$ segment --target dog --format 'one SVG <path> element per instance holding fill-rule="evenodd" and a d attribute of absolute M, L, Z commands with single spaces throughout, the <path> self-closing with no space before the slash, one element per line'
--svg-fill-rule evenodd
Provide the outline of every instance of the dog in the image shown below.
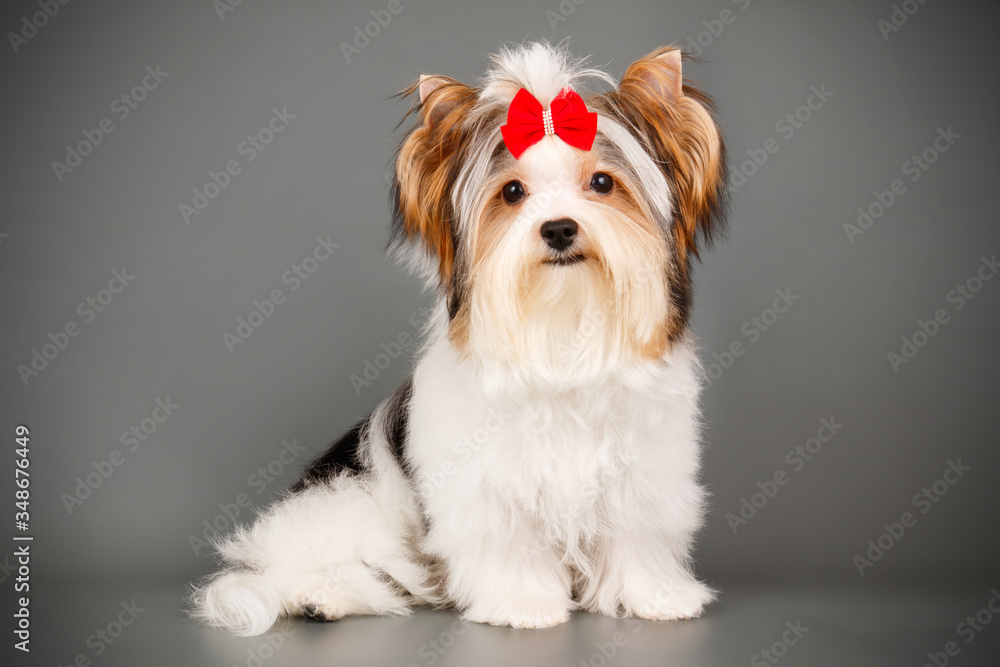
<path fill-rule="evenodd" d="M 689 328 L 692 265 L 725 225 L 727 178 L 724 144 L 710 98 L 682 77 L 684 56 L 678 47 L 665 46 L 632 63 L 619 81 L 545 42 L 501 48 L 477 88 L 445 76 L 424 75 L 400 96 L 416 95 L 395 164 L 390 250 L 425 280 L 435 296 L 411 377 L 317 460 L 284 497 L 216 545 L 225 567 L 193 587 L 193 614 L 207 623 L 240 635 L 261 635 L 282 615 L 330 621 L 354 614 L 402 615 L 421 603 L 459 609 L 466 621 L 518 628 L 545 628 L 565 622 L 573 610 L 654 621 L 698 617 L 716 593 L 693 575 L 691 550 L 707 504 L 700 480 L 700 421 L 698 399 L 704 376 Z"/>

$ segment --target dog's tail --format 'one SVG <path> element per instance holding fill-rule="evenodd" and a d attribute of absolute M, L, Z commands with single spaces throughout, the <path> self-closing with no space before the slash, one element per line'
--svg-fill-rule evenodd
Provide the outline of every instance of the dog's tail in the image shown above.
<path fill-rule="evenodd" d="M 207 624 L 240 636 L 251 636 L 264 634 L 286 610 L 285 606 L 276 590 L 268 585 L 262 575 L 253 572 L 223 571 L 214 575 L 200 585 L 196 586 L 191 598 L 193 617 Z"/>

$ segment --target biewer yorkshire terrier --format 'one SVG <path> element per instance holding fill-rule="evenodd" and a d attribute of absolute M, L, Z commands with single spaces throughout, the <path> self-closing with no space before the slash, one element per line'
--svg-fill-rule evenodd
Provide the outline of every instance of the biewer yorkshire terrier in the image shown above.
<path fill-rule="evenodd" d="M 699 248 L 720 232 L 725 211 L 726 177 L 724 146 L 709 97 L 683 79 L 681 50 L 664 46 L 629 66 L 619 82 L 546 43 L 509 47 L 495 54 L 479 88 L 442 76 L 423 76 L 401 95 L 419 95 L 406 117 L 416 117 L 398 152 L 391 198 L 394 218 L 390 248 L 428 281 L 436 298 L 412 376 L 309 467 L 291 491 L 248 525 L 216 543 L 225 567 L 194 589 L 195 616 L 242 636 L 264 633 L 283 614 L 328 621 L 354 614 L 406 615 L 418 603 L 458 608 L 468 621 L 520 628 L 543 628 L 566 622 L 572 610 L 656 620 L 697 618 L 714 593 L 692 574 L 691 549 L 706 506 L 699 480 L 699 394 L 703 376 L 688 324 L 692 301 L 691 270 Z"/>

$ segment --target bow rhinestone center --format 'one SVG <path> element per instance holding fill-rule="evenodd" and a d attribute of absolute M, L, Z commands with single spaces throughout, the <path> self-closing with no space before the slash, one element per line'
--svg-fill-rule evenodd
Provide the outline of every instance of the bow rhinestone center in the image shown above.
<path fill-rule="evenodd" d="M 542 117 L 544 133 L 546 136 L 555 134 L 554 124 L 553 124 L 551 107 L 550 109 L 545 109 L 542 113 Z"/>

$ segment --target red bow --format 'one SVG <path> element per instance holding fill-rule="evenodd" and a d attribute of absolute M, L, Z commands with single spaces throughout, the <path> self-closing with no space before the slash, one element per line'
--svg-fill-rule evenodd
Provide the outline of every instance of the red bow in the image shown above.
<path fill-rule="evenodd" d="M 525 150 L 539 141 L 546 135 L 555 134 L 568 144 L 582 150 L 590 151 L 596 136 L 597 124 L 597 113 L 587 111 L 586 104 L 581 96 L 570 88 L 563 88 L 551 102 L 549 110 L 543 110 L 541 103 L 526 89 L 521 88 L 510 104 L 507 115 L 507 123 L 501 127 L 504 142 L 516 160 Z"/>

